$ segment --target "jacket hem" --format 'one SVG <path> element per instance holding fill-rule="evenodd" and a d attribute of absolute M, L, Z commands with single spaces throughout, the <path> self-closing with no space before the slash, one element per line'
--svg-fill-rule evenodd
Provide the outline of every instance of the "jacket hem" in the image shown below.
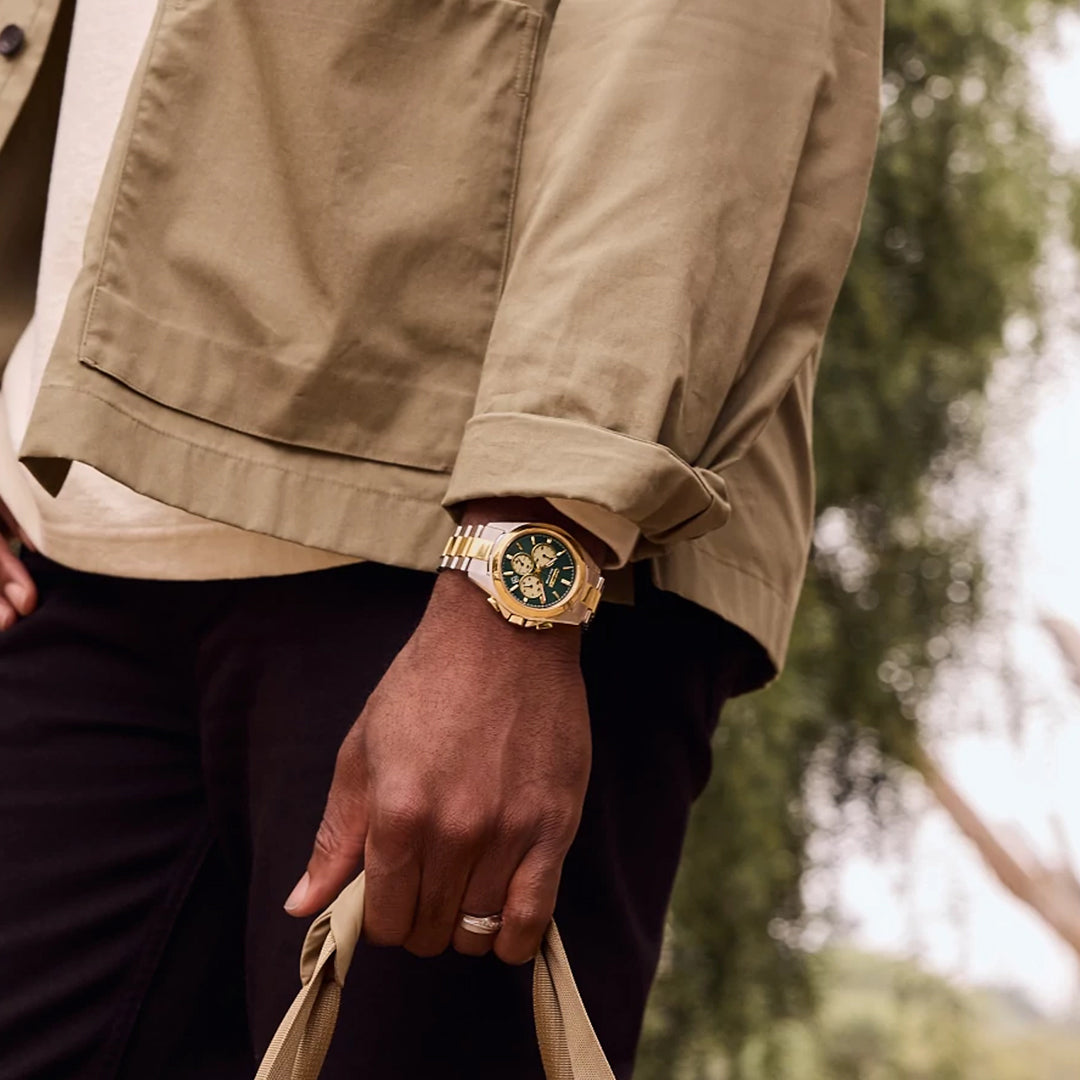
<path fill-rule="evenodd" d="M 112 396 L 123 395 L 123 405 L 82 387 L 46 382 L 37 399 L 34 418 L 19 454 L 25 465 L 54 492 L 72 460 L 84 462 L 138 492 L 202 517 L 346 556 L 414 569 L 433 570 L 454 519 L 445 508 L 447 476 L 370 461 L 347 459 L 256 440 L 149 402 L 113 383 L 101 388 Z M 776 676 L 785 659 L 791 618 L 797 600 L 754 574 L 718 557 L 704 546 L 709 540 L 675 544 L 652 560 L 653 578 L 658 587 L 676 593 L 739 626 L 759 642 L 769 660 L 748 674 L 739 694 L 757 688 Z M 637 441 L 613 434 L 619 445 Z M 199 477 L 213 477 L 213 483 L 199 482 Z M 583 426 L 553 421 L 561 427 Z M 531 494 L 511 489 L 501 493 Z"/>
<path fill-rule="evenodd" d="M 800 594 L 788 595 L 756 574 L 719 557 L 701 544 L 682 544 L 652 561 L 653 582 L 661 589 L 675 593 L 714 612 L 747 632 L 762 646 L 765 655 L 760 670 L 748 673 L 746 683 L 737 692 L 742 693 L 762 687 L 776 678 L 785 665 L 790 640 L 791 628 Z"/>
<path fill-rule="evenodd" d="M 157 424 L 83 388 L 46 383 L 37 398 L 34 417 L 19 457 L 45 488 L 55 495 L 72 460 L 83 462 L 143 495 L 202 517 L 345 556 L 413 569 L 433 570 L 454 520 L 439 504 L 447 477 L 375 462 L 347 462 L 352 480 L 333 474 L 343 470 L 340 458 L 245 438 L 253 452 L 249 457 L 235 451 L 237 433 L 153 406 Z M 188 434 L 168 429 L 173 425 L 191 428 L 193 424 L 203 428 L 198 443 Z M 395 489 L 394 478 L 402 471 L 411 475 Z M 383 483 L 363 483 L 377 476 Z M 197 479 L 213 477 L 212 484 Z"/>

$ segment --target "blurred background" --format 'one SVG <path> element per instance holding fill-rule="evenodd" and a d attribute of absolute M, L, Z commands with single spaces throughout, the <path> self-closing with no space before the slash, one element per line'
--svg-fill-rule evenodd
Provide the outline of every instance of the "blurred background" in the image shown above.
<path fill-rule="evenodd" d="M 640 1058 L 641 1080 L 1073 1080 L 1080 1077 L 1080 159 L 1080 17 L 1074 0 L 893 0 L 888 4 L 881 144 L 861 238 L 827 343 L 816 402 L 819 524 L 787 674 L 776 686 L 728 706 L 718 733 L 713 781 L 695 813 Z"/>

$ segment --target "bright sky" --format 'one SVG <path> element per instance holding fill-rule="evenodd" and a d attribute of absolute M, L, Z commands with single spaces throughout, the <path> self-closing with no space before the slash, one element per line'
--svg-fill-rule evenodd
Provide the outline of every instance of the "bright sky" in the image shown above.
<path fill-rule="evenodd" d="M 1059 351 L 1063 376 L 1044 397 L 1019 454 L 1026 457 L 1027 516 L 1024 529 L 1019 614 L 1009 639 L 1018 661 L 1033 681 L 1022 734 L 1007 731 L 1004 706 L 996 722 L 991 707 L 983 731 L 948 737 L 935 747 L 954 783 L 988 821 L 1021 837 L 1045 858 L 1060 850 L 1052 822 L 1059 819 L 1080 873 L 1080 696 L 1069 688 L 1055 647 L 1036 622 L 1042 610 L 1065 616 L 1080 626 L 1080 427 L 1080 330 L 1062 329 L 1049 346 Z M 1017 986 L 1047 1012 L 1080 1012 L 1080 982 L 1075 958 L 1029 910 L 1004 891 L 945 815 L 935 807 L 916 822 L 909 836 L 889 839 L 890 853 L 878 859 L 859 854 L 842 859 L 837 901 L 843 915 L 855 925 L 854 939 L 867 947 L 915 954 L 933 967 L 967 982 Z M 1062 25 L 1062 52 L 1038 60 L 1037 73 L 1045 90 L 1048 111 L 1062 145 L 1080 152 L 1080 17 L 1071 16 Z"/>

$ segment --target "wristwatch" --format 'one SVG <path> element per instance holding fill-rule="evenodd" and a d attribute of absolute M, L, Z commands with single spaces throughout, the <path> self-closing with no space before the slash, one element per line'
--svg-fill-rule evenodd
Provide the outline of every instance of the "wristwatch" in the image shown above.
<path fill-rule="evenodd" d="M 458 527 L 447 542 L 438 569 L 463 570 L 488 596 L 488 603 L 512 624 L 533 629 L 549 629 L 555 625 L 587 625 L 597 609 L 604 583 L 599 567 L 565 530 L 548 524 L 529 522 L 496 522 Z"/>

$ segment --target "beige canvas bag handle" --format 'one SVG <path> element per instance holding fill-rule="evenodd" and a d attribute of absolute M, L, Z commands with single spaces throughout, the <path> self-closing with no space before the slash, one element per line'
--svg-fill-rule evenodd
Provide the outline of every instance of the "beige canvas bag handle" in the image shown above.
<path fill-rule="evenodd" d="M 259 1069 L 256 1080 L 317 1080 L 336 1025 L 342 987 L 362 930 L 364 886 L 363 873 L 342 892 L 332 905 L 312 924 L 304 943 L 301 959 L 301 989 L 274 1036 Z M 555 923 L 550 924 L 534 966 L 533 1001 L 536 1029 L 547 1080 L 615 1080 L 590 1022 L 575 983 Z"/>

